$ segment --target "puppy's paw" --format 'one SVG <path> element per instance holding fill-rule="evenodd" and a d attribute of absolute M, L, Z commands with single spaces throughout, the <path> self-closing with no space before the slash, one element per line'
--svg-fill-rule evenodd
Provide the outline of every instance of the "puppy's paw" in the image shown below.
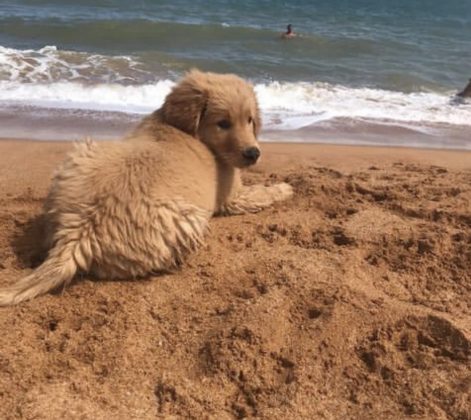
<path fill-rule="evenodd" d="M 285 200 L 289 198 L 293 195 L 294 191 L 292 186 L 287 183 L 281 183 L 273 185 L 274 193 L 274 197 L 273 197 L 275 201 L 280 201 Z"/>

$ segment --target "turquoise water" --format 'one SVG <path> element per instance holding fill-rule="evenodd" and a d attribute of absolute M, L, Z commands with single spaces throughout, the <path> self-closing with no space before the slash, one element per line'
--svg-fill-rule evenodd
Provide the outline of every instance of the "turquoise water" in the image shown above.
<path fill-rule="evenodd" d="M 141 114 L 158 107 L 175 80 L 191 67 L 220 72 L 235 72 L 256 84 L 267 130 L 295 133 L 308 128 L 336 128 L 376 126 L 399 127 L 426 136 L 455 136 L 467 149 L 466 132 L 471 124 L 471 105 L 465 102 L 458 106 L 449 99 L 471 78 L 471 1 L 340 0 L 322 1 L 226 1 L 179 0 L 170 2 L 154 1 L 68 1 L 32 0 L 0 1 L 0 108 L 30 106 L 51 109 L 75 109 L 109 111 Z M 281 40 L 279 35 L 290 22 L 299 36 L 290 40 Z"/>

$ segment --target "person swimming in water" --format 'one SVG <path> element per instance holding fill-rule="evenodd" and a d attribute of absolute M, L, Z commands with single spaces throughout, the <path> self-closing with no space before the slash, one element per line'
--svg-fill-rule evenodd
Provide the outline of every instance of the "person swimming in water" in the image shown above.
<path fill-rule="evenodd" d="M 282 33 L 281 36 L 283 39 L 287 39 L 292 38 L 297 36 L 292 29 L 292 25 L 288 23 L 286 32 Z"/>
<path fill-rule="evenodd" d="M 471 78 L 468 83 L 464 89 L 455 96 L 457 96 L 461 98 L 466 98 L 471 97 Z"/>

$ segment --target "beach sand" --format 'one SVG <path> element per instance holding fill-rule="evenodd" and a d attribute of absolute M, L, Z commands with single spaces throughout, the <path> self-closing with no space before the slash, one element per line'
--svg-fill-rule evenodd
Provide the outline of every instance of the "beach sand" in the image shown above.
<path fill-rule="evenodd" d="M 0 308 L 0 419 L 150 419 L 161 418 L 228 419 L 250 417 L 273 419 L 406 418 L 471 419 L 471 152 L 463 152 L 289 144 L 264 144 L 263 162 L 245 175 L 246 183 L 287 181 L 296 189 L 294 199 L 254 215 L 213 219 L 205 246 L 197 252 L 175 273 L 137 281 L 95 281 L 85 276 L 60 293 L 47 295 L 12 308 Z M 38 263 L 37 250 L 40 239 L 39 215 L 54 169 L 72 146 L 70 142 L 40 142 L 0 140 L 0 285 L 6 285 L 29 272 Z"/>

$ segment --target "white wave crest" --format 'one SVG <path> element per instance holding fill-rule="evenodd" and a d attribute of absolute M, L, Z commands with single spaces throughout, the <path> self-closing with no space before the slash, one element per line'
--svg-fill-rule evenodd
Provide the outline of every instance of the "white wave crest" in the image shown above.
<path fill-rule="evenodd" d="M 147 72 L 140 68 L 141 64 L 131 56 L 108 56 L 71 51 L 58 50 L 56 46 L 46 46 L 37 50 L 29 49 L 21 50 L 0 46 L 0 80 L 21 83 L 48 83 L 64 81 L 80 81 L 128 83 L 132 83 L 148 76 Z"/>
<path fill-rule="evenodd" d="M 266 112 L 265 124 L 272 128 L 292 130 L 339 118 L 371 120 L 387 120 L 392 122 L 403 123 L 471 125 L 471 103 L 462 103 L 459 107 L 451 99 L 451 95 L 446 95 L 435 93 L 407 93 L 365 88 L 349 88 L 344 86 L 321 83 L 282 83 L 274 82 L 269 84 L 260 84 L 255 87 L 261 108 Z"/>
<path fill-rule="evenodd" d="M 110 111 L 119 111 L 133 113 L 147 113 L 160 106 L 174 84 L 171 80 L 163 80 L 154 84 L 142 85 L 131 85 L 127 86 L 115 83 L 104 84 L 100 83 L 91 85 L 77 82 L 62 82 L 34 84 L 21 84 L 6 82 L 0 82 L 0 103 L 16 105 L 29 105 L 52 108 L 65 108 Z"/>
<path fill-rule="evenodd" d="M 255 88 L 263 114 L 265 127 L 269 129 L 290 130 L 302 128 L 338 118 L 373 120 L 385 120 L 400 123 L 446 124 L 471 126 L 471 103 L 464 103 L 458 106 L 451 101 L 449 96 L 432 93 L 413 93 L 409 94 L 373 89 L 356 89 L 319 83 L 275 83 L 257 84 Z M 69 108 L 118 111 L 133 113 L 147 113 L 161 106 L 165 97 L 174 85 L 174 81 L 162 80 L 155 83 L 142 85 L 124 85 L 116 83 L 85 84 L 78 82 L 30 83 L 0 82 L 0 101 L 4 103 L 33 105 L 54 108 Z"/>
<path fill-rule="evenodd" d="M 157 80 L 157 75 L 147 73 L 135 58 L 124 56 L 108 56 L 68 51 L 60 51 L 54 46 L 47 46 L 38 50 L 17 50 L 0 46 L 0 105 L 30 105 L 42 107 L 118 111 L 133 113 L 146 113 L 160 107 L 175 82 L 164 78 Z M 465 126 L 471 126 L 471 102 L 465 101 L 458 106 L 451 99 L 451 94 L 427 93 L 406 93 L 367 88 L 353 88 L 323 83 L 290 83 L 273 82 L 256 84 L 255 88 L 263 115 L 265 128 L 275 130 L 293 130 L 326 123 L 341 118 L 366 121 L 387 121 L 392 125 L 414 126 L 443 124 Z"/>

